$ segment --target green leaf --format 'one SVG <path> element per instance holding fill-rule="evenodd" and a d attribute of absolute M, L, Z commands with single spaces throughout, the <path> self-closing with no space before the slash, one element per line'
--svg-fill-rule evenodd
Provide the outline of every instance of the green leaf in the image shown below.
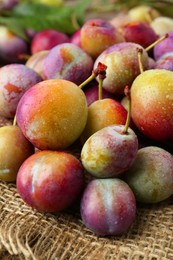
<path fill-rule="evenodd" d="M 16 6 L 12 11 L 8 17 L 0 16 L 0 23 L 5 25 L 14 33 L 22 38 L 26 39 L 25 30 L 29 28 L 35 31 L 40 31 L 46 29 L 53 29 L 61 31 L 70 35 L 73 33 L 83 24 L 85 16 L 85 12 L 88 6 L 90 1 L 81 1 L 75 5 L 71 6 L 46 6 L 42 4 L 32 3 L 34 4 L 22 3 Z"/>
<path fill-rule="evenodd" d="M 19 4 L 15 7 L 14 8 L 12 12 L 12 16 L 25 16 L 36 15 L 36 14 L 40 16 L 43 14 L 45 15 L 50 14 L 54 14 L 58 12 L 60 12 L 69 8 L 67 8 L 63 6 L 58 6 L 54 7 L 45 5 L 43 4 L 33 3 L 27 4 L 29 3 L 23 3 Z"/>
<path fill-rule="evenodd" d="M 8 29 L 16 35 L 17 35 L 21 38 L 27 41 L 28 41 L 28 38 L 25 31 L 25 28 L 22 27 L 20 23 L 19 25 L 19 21 L 18 21 L 14 18 L 0 17 L 0 24 L 2 24 L 6 26 L 7 26 Z"/>

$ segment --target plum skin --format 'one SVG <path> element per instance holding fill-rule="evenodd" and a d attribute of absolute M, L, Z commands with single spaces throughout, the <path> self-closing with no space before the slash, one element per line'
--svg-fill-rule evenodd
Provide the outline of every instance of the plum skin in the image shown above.
<path fill-rule="evenodd" d="M 140 6 L 135 6 L 128 11 L 128 16 L 130 21 L 141 21 L 145 22 L 149 24 L 155 19 L 160 16 L 160 12 L 156 9 L 150 6 L 144 5 L 138 5 Z M 148 19 L 148 14 L 150 15 L 150 19 Z"/>
<path fill-rule="evenodd" d="M 73 33 L 70 38 L 70 42 L 80 47 L 81 49 L 81 42 L 80 37 L 81 29 L 79 29 Z"/>
<path fill-rule="evenodd" d="M 55 213 L 63 210 L 72 205 L 81 193 L 84 187 L 84 179 L 83 168 L 79 160 L 74 156 L 66 152 L 50 151 L 44 151 L 38 152 L 28 158 L 21 166 L 18 173 L 16 183 L 18 192 L 22 198 L 27 204 L 41 212 L 50 212 Z"/>
<path fill-rule="evenodd" d="M 132 119 L 135 124 L 140 131 L 146 136 L 153 140 L 160 141 L 167 141 L 173 139 L 173 121 L 172 92 L 172 88 L 173 72 L 168 70 L 160 69 L 150 69 L 137 76 L 133 82 L 131 88 L 132 110 Z"/>
<path fill-rule="evenodd" d="M 1 25 L 0 28 L 0 57 L 1 61 L 4 65 L 7 64 L 11 63 L 20 62 L 19 58 L 18 57 L 19 54 L 24 54 L 28 53 L 28 49 L 27 44 L 23 39 L 14 34 L 5 26 Z"/>
<path fill-rule="evenodd" d="M 41 150 L 62 150 L 68 147 L 78 139 L 84 129 L 86 123 L 88 112 L 86 97 L 82 90 L 75 84 L 69 81 L 58 79 L 45 80 L 35 85 L 26 92 L 25 93 L 20 100 L 17 108 L 16 115 L 17 122 L 25 136 L 27 137 L 34 146 Z"/>
<path fill-rule="evenodd" d="M 15 115 L 17 106 L 20 99 L 25 92 L 31 87 L 42 80 L 38 73 L 33 70 L 22 64 L 9 64 L 0 68 L 0 115 L 7 118 L 13 118 Z"/>
<path fill-rule="evenodd" d="M 70 39 L 65 33 L 52 29 L 46 29 L 36 33 L 32 39 L 31 44 L 31 53 L 34 54 L 41 51 L 45 50 L 49 50 L 56 46 L 57 45 L 65 42 L 69 42 L 70 40 Z"/>
<path fill-rule="evenodd" d="M 127 42 L 134 42 L 141 45 L 144 48 L 148 47 L 150 45 L 158 39 L 158 37 L 154 31 L 147 23 L 140 21 L 133 21 L 126 23 L 121 26 L 120 29 L 121 32 Z"/>
<path fill-rule="evenodd" d="M 157 60 L 163 56 L 165 54 L 169 52 L 172 52 L 173 50 L 173 32 L 169 32 L 171 33 L 168 33 L 168 37 L 163 40 L 154 46 L 153 51 L 154 56 L 155 60 Z"/>
<path fill-rule="evenodd" d="M 164 54 L 155 62 L 154 69 L 164 69 L 168 70 L 173 71 L 173 51 L 171 52 L 169 52 Z"/>
<path fill-rule="evenodd" d="M 72 43 L 63 43 L 54 47 L 50 50 L 49 51 L 48 55 L 44 58 L 42 66 L 42 74 L 44 79 L 63 79 L 71 81 L 77 84 L 80 84 L 91 75 L 93 67 L 93 61 L 91 57 L 82 49 L 76 45 Z"/>
<path fill-rule="evenodd" d="M 119 42 L 125 42 L 124 38 L 120 32 L 109 22 L 103 19 L 95 18 L 96 19 L 91 19 L 85 22 L 81 28 L 80 33 L 80 40 L 81 48 L 85 50 L 93 59 L 96 59 L 104 50 L 110 46 Z"/>
<path fill-rule="evenodd" d="M 19 3 L 19 0 L 1 0 L 0 6 L 0 10 L 9 10 L 13 8 L 15 8 L 13 7 Z"/>
<path fill-rule="evenodd" d="M 15 181 L 19 169 L 21 165 L 28 157 L 34 153 L 34 146 L 26 139 L 18 126 L 8 125 L 10 126 L 4 126 L 0 128 L 0 180 L 11 182 Z"/>
<path fill-rule="evenodd" d="M 25 64 L 28 68 L 32 69 L 38 73 L 44 81 L 44 76 L 42 74 L 42 69 L 43 71 L 42 65 L 43 67 L 43 61 L 46 56 L 49 52 L 49 50 L 43 50 L 45 51 L 41 51 L 31 55 L 30 57 Z"/>
<path fill-rule="evenodd" d="M 87 139 L 82 148 L 81 153 L 81 161 L 85 169 L 92 175 L 98 178 L 117 177 L 131 167 L 136 157 L 138 149 L 138 139 L 134 131 L 130 128 L 128 129 L 128 133 L 126 134 L 123 133 L 124 125 L 117 125 L 113 125 L 107 126 L 96 132 Z"/>
<path fill-rule="evenodd" d="M 99 100 L 98 100 L 92 103 L 88 108 L 88 116 L 86 125 L 84 130 L 81 136 L 81 140 L 83 144 L 92 134 L 93 134 L 99 130 L 109 125 L 118 124 L 124 124 L 125 126 L 127 115 L 127 111 L 121 104 L 121 103 L 111 98 L 107 98 Z"/>
<path fill-rule="evenodd" d="M 144 203 L 157 203 L 166 199 L 170 197 L 173 193 L 173 156 L 168 152 L 162 148 L 154 146 L 148 146 L 138 150 L 137 156 L 135 161 L 131 168 L 124 174 L 123 178 L 126 182 L 132 189 L 137 201 Z"/>
<path fill-rule="evenodd" d="M 126 85 L 131 86 L 132 83 L 136 77 L 136 76 L 140 74 L 137 51 L 138 49 L 142 49 L 143 50 L 142 57 L 142 63 L 145 70 L 148 66 L 148 55 L 141 45 L 135 43 L 129 42 L 121 42 L 123 43 L 118 43 L 111 46 L 104 50 L 97 58 L 94 63 L 94 69 L 97 67 L 99 62 L 100 62 L 106 65 L 107 67 L 106 73 L 106 77 L 103 82 L 103 88 L 109 92 L 113 94 L 124 94 L 124 88 Z M 97 81 L 99 81 L 99 78 L 97 77 Z"/>
<path fill-rule="evenodd" d="M 136 214 L 136 201 L 133 193 L 129 186 L 123 181 L 119 179 L 113 178 L 108 179 L 96 179 L 89 182 L 84 191 L 82 196 L 81 203 L 81 217 L 85 225 L 92 231 L 96 234 L 104 236 L 107 235 L 120 235 L 126 232 L 135 220 Z"/>

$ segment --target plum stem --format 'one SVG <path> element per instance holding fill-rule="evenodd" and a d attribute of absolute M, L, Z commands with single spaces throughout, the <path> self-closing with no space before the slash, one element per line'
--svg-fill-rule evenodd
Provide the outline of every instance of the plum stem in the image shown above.
<path fill-rule="evenodd" d="M 102 99 L 102 95 L 103 81 L 106 77 L 106 72 L 107 66 L 105 64 L 99 63 L 98 66 L 99 82 L 99 85 L 98 98 L 100 100 Z"/>
<path fill-rule="evenodd" d="M 17 125 L 16 116 L 15 114 L 13 121 L 13 126 L 16 126 Z"/>
<path fill-rule="evenodd" d="M 79 88 L 82 88 L 94 79 L 95 79 L 96 76 L 94 72 L 86 79 L 86 80 L 79 85 Z"/>
<path fill-rule="evenodd" d="M 169 36 L 169 34 L 167 33 L 158 39 L 153 43 L 146 48 L 145 49 L 147 52 L 160 42 Z"/>
<path fill-rule="evenodd" d="M 126 96 L 128 99 L 128 110 L 126 122 L 123 130 L 123 134 L 128 134 L 128 129 L 130 124 L 131 118 L 131 97 L 130 93 L 129 86 L 126 86 L 124 90 L 124 92 Z"/>
<path fill-rule="evenodd" d="M 99 84 L 98 95 L 98 99 L 101 100 L 102 98 L 102 90 L 103 82 L 103 78 L 99 78 Z"/>
<path fill-rule="evenodd" d="M 143 49 L 139 48 L 137 48 L 138 57 L 138 61 L 140 73 L 143 73 L 144 71 L 143 64 L 142 63 L 142 59 Z"/>
<path fill-rule="evenodd" d="M 102 62 L 99 62 L 96 68 L 96 69 L 93 70 L 91 75 L 83 82 L 79 85 L 79 88 L 83 88 L 83 87 L 94 79 L 99 75 L 99 79 L 101 77 L 104 79 L 106 76 L 106 71 L 107 67 L 106 65 L 101 63 Z"/>

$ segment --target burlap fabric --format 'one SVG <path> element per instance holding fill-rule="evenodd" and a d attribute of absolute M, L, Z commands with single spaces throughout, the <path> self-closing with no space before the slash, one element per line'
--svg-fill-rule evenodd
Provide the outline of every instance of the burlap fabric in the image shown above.
<path fill-rule="evenodd" d="M 127 233 L 119 237 L 98 237 L 85 227 L 80 218 L 79 203 L 66 211 L 56 214 L 43 214 L 33 210 L 24 203 L 17 192 L 15 184 L 11 183 L 0 182 L 0 260 L 30 259 L 39 260 L 79 260 L 83 259 L 88 260 L 109 260 L 118 259 L 122 260 L 126 259 L 165 260 L 173 260 L 173 197 L 161 203 L 153 205 L 137 205 L 137 213 L 136 220 Z M 0 118 L 0 126 L 6 124 L 11 124 L 11 121 Z"/>

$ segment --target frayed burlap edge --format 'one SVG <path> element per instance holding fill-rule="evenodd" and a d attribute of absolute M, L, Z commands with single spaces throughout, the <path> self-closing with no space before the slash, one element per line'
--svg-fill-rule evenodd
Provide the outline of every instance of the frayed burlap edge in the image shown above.
<path fill-rule="evenodd" d="M 33 210 L 25 204 L 19 196 L 17 192 L 15 184 L 8 184 L 0 181 L 0 253 L 1 259 L 13 260 L 18 259 L 51 260 L 56 259 L 61 260 L 68 259 L 72 260 L 89 259 L 95 260 L 100 259 L 147 259 L 162 259 L 169 260 L 173 259 L 173 207 L 172 198 L 162 203 L 156 205 L 150 206 L 139 205 L 136 220 L 127 233 L 120 237 L 98 237 L 86 228 L 83 224 L 80 217 L 78 205 L 68 211 L 56 215 L 50 214 L 43 214 Z M 9 253 L 4 258 L 5 250 Z"/>

